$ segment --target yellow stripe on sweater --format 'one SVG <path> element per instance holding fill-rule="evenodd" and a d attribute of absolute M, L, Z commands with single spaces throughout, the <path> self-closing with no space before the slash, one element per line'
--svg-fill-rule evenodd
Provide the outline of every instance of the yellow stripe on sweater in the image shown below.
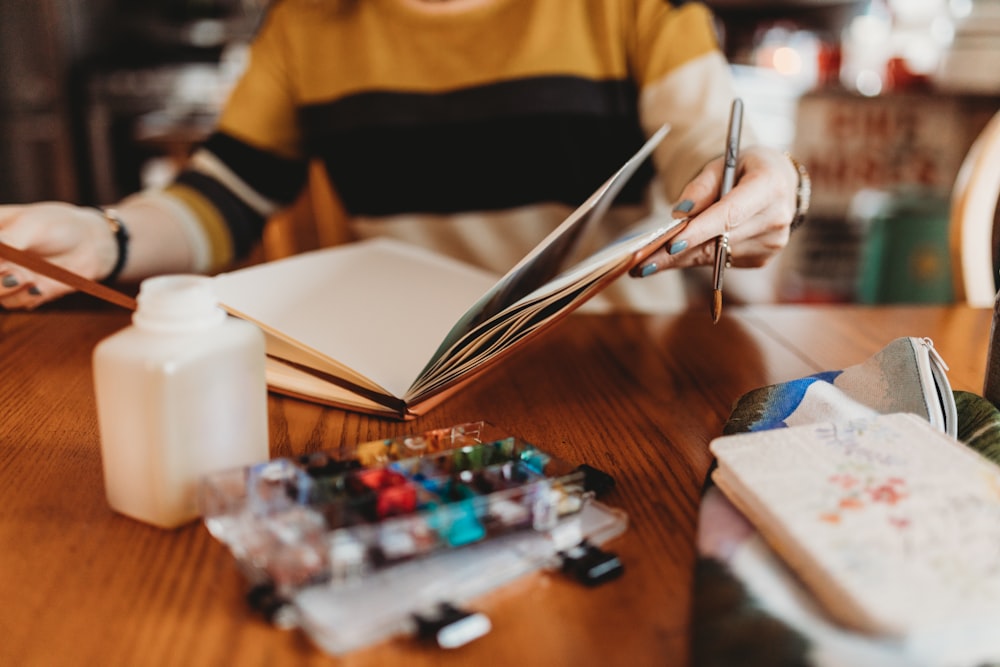
<path fill-rule="evenodd" d="M 187 207 L 194 215 L 200 223 L 209 241 L 210 247 L 210 271 L 215 271 L 227 267 L 232 263 L 235 254 L 229 230 L 220 212 L 209 200 L 196 190 L 186 185 L 175 183 L 164 189 L 164 194 L 174 197 Z"/>
<path fill-rule="evenodd" d="M 252 67 L 234 90 L 221 121 L 221 129 L 254 146 L 288 157 L 301 157 L 303 140 L 296 122 L 296 110 L 304 105 L 328 102 L 356 93 L 373 91 L 435 93 L 524 78 L 548 76 L 576 76 L 597 81 L 632 78 L 640 88 L 717 47 L 708 9 L 696 3 L 677 8 L 662 0 L 497 0 L 481 9 L 455 15 L 423 15 L 407 9 L 399 0 L 357 0 L 349 11 L 337 10 L 338 3 L 315 0 L 287 0 L 274 5 L 251 51 Z"/>

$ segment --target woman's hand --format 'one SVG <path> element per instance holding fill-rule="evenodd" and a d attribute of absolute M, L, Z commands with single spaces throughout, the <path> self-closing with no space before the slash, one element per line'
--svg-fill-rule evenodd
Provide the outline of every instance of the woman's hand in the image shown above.
<path fill-rule="evenodd" d="M 716 237 L 728 231 L 732 267 L 761 267 L 787 245 L 791 224 L 795 216 L 798 181 L 798 171 L 786 155 L 774 149 L 757 146 L 742 151 L 738 162 L 735 186 L 724 198 L 718 200 L 723 168 L 723 157 L 710 161 L 699 174 L 683 188 L 674 211 L 674 217 L 688 217 L 690 221 L 677 236 L 631 272 L 634 277 L 644 277 L 669 268 L 713 264 Z"/>
<path fill-rule="evenodd" d="M 49 202 L 36 204 L 0 206 L 0 241 L 14 247 L 32 252 L 75 273 L 99 281 L 110 273 L 117 259 L 118 248 L 113 233 L 102 213 L 96 209 L 79 207 L 62 203 Z M 7 261 L 0 260 L 0 306 L 6 309 L 29 309 L 73 291 L 70 287 Z"/>

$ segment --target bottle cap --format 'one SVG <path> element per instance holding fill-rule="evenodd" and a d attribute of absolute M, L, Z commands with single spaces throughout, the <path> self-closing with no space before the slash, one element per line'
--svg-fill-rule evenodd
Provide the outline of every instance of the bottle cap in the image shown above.
<path fill-rule="evenodd" d="M 138 307 L 132 318 L 135 325 L 142 329 L 164 332 L 184 332 L 213 327 L 225 320 L 226 312 L 220 307 L 209 277 L 194 275 L 168 275 L 146 279 L 141 284 L 137 299 Z"/>

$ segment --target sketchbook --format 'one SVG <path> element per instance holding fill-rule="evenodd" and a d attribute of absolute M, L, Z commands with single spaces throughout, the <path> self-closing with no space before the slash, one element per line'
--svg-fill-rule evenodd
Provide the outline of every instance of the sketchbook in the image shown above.
<path fill-rule="evenodd" d="M 395 240 L 375 239 L 324 249 L 215 276 L 215 292 L 229 313 L 256 323 L 267 335 L 268 381 L 273 391 L 328 405 L 400 419 L 414 418 L 439 404 L 459 388 L 543 332 L 642 261 L 682 228 L 686 220 L 665 219 L 642 223 L 596 253 L 581 259 L 574 252 L 590 227 L 597 225 L 619 192 L 669 131 L 664 125 L 627 162 L 534 249 L 501 278 L 455 260 Z"/>
<path fill-rule="evenodd" d="M 953 437 L 944 434 L 916 415 L 896 413 L 837 423 L 824 423 L 719 437 L 709 445 L 719 464 L 711 477 L 728 498 L 756 526 L 765 540 L 799 577 L 830 617 L 844 626 L 876 637 L 922 643 L 926 649 L 992 641 L 1000 614 L 1000 468 Z"/>

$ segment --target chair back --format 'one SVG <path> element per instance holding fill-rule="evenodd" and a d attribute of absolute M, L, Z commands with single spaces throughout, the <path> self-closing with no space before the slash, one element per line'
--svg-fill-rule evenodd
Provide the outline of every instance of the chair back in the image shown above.
<path fill-rule="evenodd" d="M 1000 110 L 991 119 L 975 140 L 962 163 L 952 190 L 949 219 L 949 241 L 955 300 L 979 307 L 992 306 L 997 292 L 997 270 L 994 259 L 993 229 L 1000 197 Z"/>

